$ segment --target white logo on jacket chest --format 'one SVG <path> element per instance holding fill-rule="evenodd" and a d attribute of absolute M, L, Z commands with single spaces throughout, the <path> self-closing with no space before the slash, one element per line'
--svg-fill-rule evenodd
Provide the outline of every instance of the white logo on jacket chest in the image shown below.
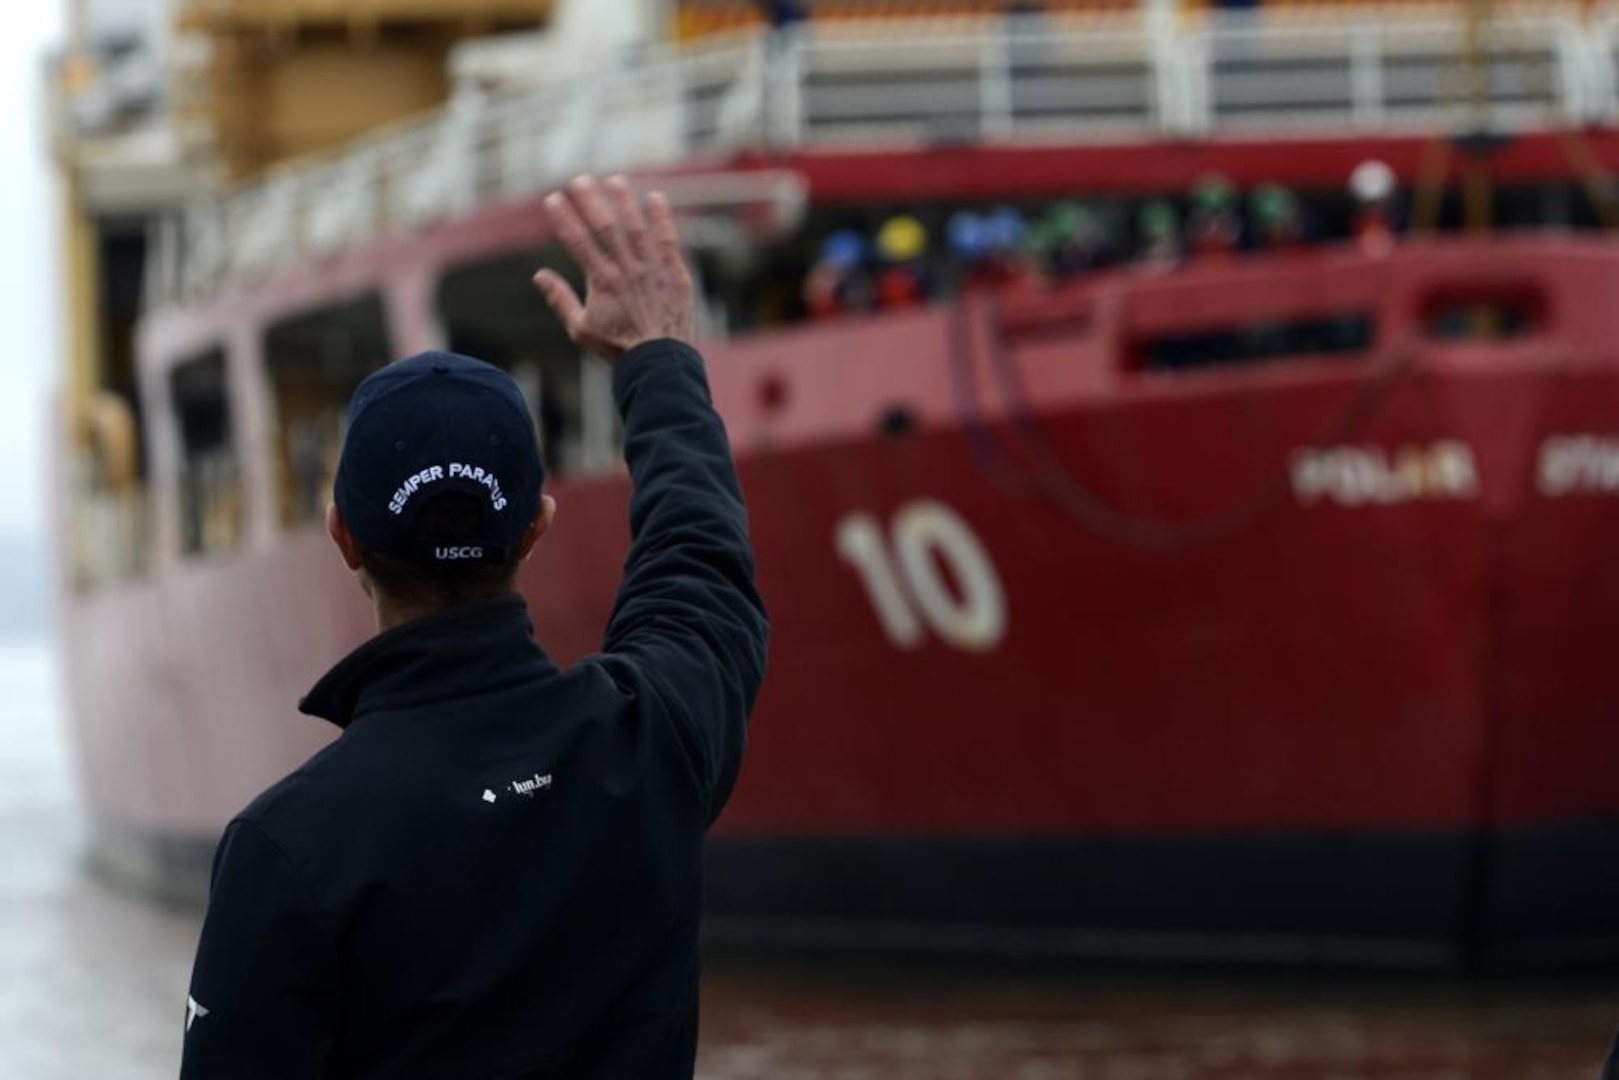
<path fill-rule="evenodd" d="M 551 790 L 553 786 L 553 775 L 536 773 L 530 777 L 512 781 L 504 786 L 503 791 L 528 798 L 532 798 L 538 793 Z M 494 789 L 484 789 L 481 797 L 484 802 L 491 805 L 497 802 L 500 797 Z"/>
<path fill-rule="evenodd" d="M 553 779 L 551 774 L 541 775 L 537 773 L 530 778 L 514 781 L 510 789 L 516 794 L 531 797 L 541 791 L 548 790 L 552 787 Z"/>

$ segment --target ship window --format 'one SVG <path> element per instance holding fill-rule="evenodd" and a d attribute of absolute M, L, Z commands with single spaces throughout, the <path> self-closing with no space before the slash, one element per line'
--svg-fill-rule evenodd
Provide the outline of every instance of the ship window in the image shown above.
<path fill-rule="evenodd" d="M 177 366 L 171 377 L 171 388 L 180 439 L 181 458 L 179 480 L 180 537 L 183 552 L 195 555 L 223 553 L 237 547 L 242 537 L 243 503 L 240 490 L 238 461 L 233 436 L 225 353 L 216 349 Z"/>
<path fill-rule="evenodd" d="M 1530 337 L 1543 332 L 1548 322 L 1548 304 L 1545 292 L 1534 286 L 1441 289 L 1426 298 L 1421 309 L 1421 322 L 1428 337 L 1443 341 L 1508 341 Z"/>
<path fill-rule="evenodd" d="M 294 527 L 321 521 L 330 500 L 331 486 L 344 434 L 345 409 L 353 391 L 366 376 L 392 360 L 385 305 L 375 294 L 354 301 L 298 315 L 271 326 L 265 337 L 264 350 L 276 419 L 274 424 L 280 518 L 285 526 Z"/>
<path fill-rule="evenodd" d="M 596 474 L 614 468 L 619 458 L 619 432 L 611 392 L 610 370 L 598 361 L 584 361 L 532 284 L 534 271 L 545 264 L 568 272 L 557 252 L 538 251 L 494 259 L 457 269 L 446 275 L 439 290 L 438 311 L 451 350 L 488 361 L 510 372 L 522 389 L 536 423 L 548 468 L 558 475 Z"/>
<path fill-rule="evenodd" d="M 1168 334 L 1137 341 L 1134 349 L 1136 370 L 1149 372 L 1173 372 L 1242 365 L 1253 365 L 1300 358 L 1365 355 L 1371 349 L 1376 331 L 1373 317 L 1365 313 L 1347 313 L 1333 316 L 1269 320 L 1262 323 L 1206 328 L 1184 333 Z"/>

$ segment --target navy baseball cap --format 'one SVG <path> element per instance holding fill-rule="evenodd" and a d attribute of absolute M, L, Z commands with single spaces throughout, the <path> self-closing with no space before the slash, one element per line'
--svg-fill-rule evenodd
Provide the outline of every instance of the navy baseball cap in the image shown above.
<path fill-rule="evenodd" d="M 488 363 L 455 354 L 430 351 L 392 364 L 369 376 L 356 390 L 348 409 L 348 429 L 334 484 L 334 503 L 349 529 L 365 551 L 420 566 L 446 568 L 465 563 L 497 564 L 506 561 L 537 514 L 544 476 L 534 423 L 522 393 L 510 376 Z"/>

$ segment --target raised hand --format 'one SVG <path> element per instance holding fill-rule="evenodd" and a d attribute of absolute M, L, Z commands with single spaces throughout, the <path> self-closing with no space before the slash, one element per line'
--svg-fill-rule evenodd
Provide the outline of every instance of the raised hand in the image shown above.
<path fill-rule="evenodd" d="M 546 199 L 544 207 L 558 240 L 586 274 L 586 294 L 583 301 L 567 281 L 552 270 L 540 270 L 534 281 L 575 342 L 614 363 L 638 344 L 663 338 L 690 341 L 694 333 L 694 287 L 681 255 L 680 241 L 669 203 L 659 192 L 648 197 L 645 211 L 625 177 L 613 176 L 605 184 L 607 198 L 594 177 L 584 175 Z"/>

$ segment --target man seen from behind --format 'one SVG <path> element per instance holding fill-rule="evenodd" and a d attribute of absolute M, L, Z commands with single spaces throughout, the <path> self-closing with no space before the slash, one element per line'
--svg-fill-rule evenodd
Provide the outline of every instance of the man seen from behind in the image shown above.
<path fill-rule="evenodd" d="M 654 195 L 645 207 L 619 177 L 602 187 L 585 177 L 545 203 L 556 237 L 586 273 L 586 298 L 549 270 L 535 280 L 575 342 L 612 362 L 632 484 L 630 552 L 600 653 L 564 672 L 540 649 L 514 578 L 554 522 L 531 417 L 514 382 L 493 366 L 434 352 L 385 367 L 355 391 L 328 524 L 334 543 L 376 607 L 379 633 L 319 681 L 300 708 L 343 729 L 338 739 L 232 820 L 221 840 L 188 1003 L 182 1080 L 655 1080 L 693 1077 L 698 1018 L 698 933 L 704 836 L 738 779 L 747 721 L 763 676 L 767 634 L 737 475 L 693 339 L 693 295 L 668 202 Z"/>

